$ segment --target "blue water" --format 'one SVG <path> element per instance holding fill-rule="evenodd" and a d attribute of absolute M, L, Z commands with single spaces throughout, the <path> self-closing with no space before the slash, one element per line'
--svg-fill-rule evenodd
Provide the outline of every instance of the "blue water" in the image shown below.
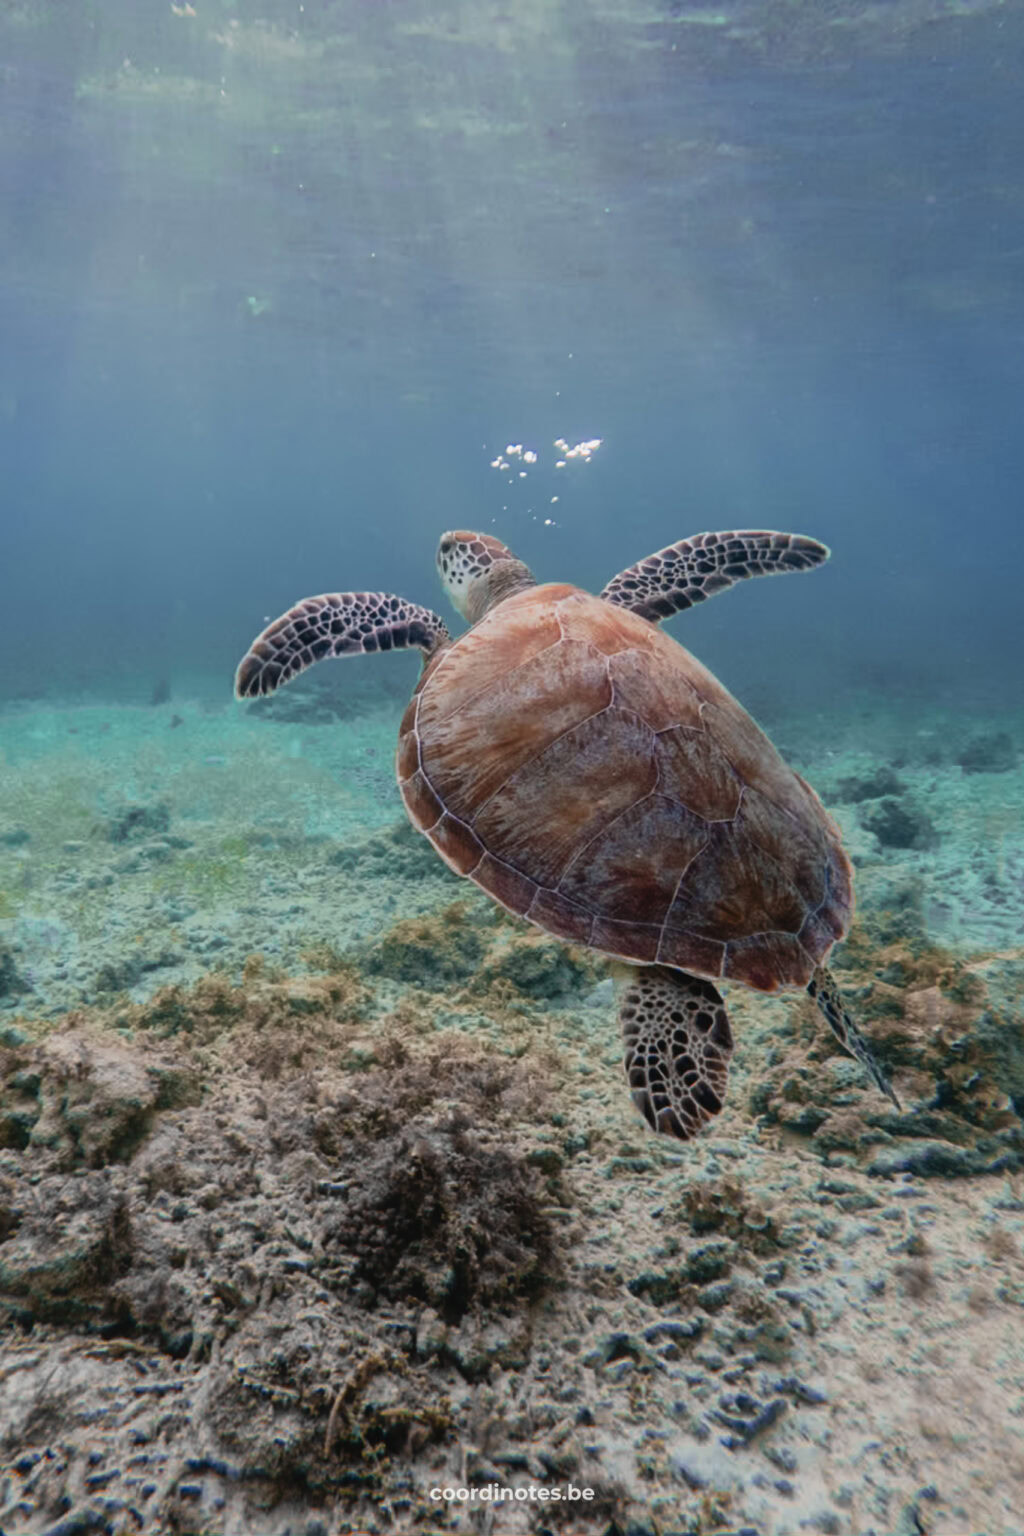
<path fill-rule="evenodd" d="M 1021 1117 L 1024 1112 L 1024 697 L 1021 689 L 1024 442 L 1024 0 L 116 0 L 0 0 L 0 1452 L 3 1530 L 129 1529 L 285 1533 L 491 1528 L 491 1517 L 428 1502 L 434 1481 L 594 1479 L 601 1512 L 558 1529 L 878 1533 L 919 1530 L 1020 1534 Z M 650 1133 L 624 1079 L 618 1010 L 599 955 L 567 952 L 457 878 L 403 820 L 393 749 L 422 658 L 415 652 L 331 662 L 249 705 L 232 698 L 234 670 L 257 632 L 303 595 L 378 588 L 449 613 L 433 564 L 439 533 L 451 527 L 497 533 L 536 573 L 596 590 L 646 554 L 701 530 L 776 528 L 825 540 L 833 558 L 811 573 L 743 583 L 667 624 L 750 710 L 835 816 L 856 877 L 856 924 L 831 959 L 853 1016 L 900 1095 L 899 1115 L 796 995 L 724 987 L 737 1045 L 723 1117 L 686 1144 Z M 768 798 L 758 793 L 722 869 L 693 880 L 718 925 L 793 905 Z M 636 902 L 655 851 L 644 845 L 622 868 L 616 911 Z M 547 1519 L 519 1504 L 503 1534 Z"/>
<path fill-rule="evenodd" d="M 863 692 L 999 710 L 1019 707 L 1024 251 L 1021 5 L 680 5 L 205 4 L 198 10 L 83 3 L 4 6 L 0 20 L 0 446 L 4 468 L 0 624 L 3 695 L 147 697 L 156 677 L 202 676 L 215 691 L 263 621 L 309 591 L 385 587 L 440 608 L 432 554 L 442 528 L 475 525 L 498 532 L 543 576 L 594 586 L 663 543 L 708 527 L 769 526 L 810 533 L 833 546 L 831 567 L 796 582 L 751 584 L 672 626 L 741 695 L 800 706 Z M 538 465 L 511 485 L 489 463 L 510 442 L 537 451 Z M 554 439 L 602 439 L 591 462 L 554 470 Z"/>

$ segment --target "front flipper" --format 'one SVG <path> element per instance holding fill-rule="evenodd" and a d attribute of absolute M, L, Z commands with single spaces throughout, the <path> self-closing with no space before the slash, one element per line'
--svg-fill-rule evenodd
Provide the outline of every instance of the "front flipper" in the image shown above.
<path fill-rule="evenodd" d="M 767 531 L 736 531 L 699 534 L 671 545 L 617 575 L 600 593 L 600 597 L 656 623 L 703 600 L 745 578 L 810 569 L 828 560 L 829 550 L 819 542 L 803 536 Z"/>
<path fill-rule="evenodd" d="M 451 638 L 443 620 L 433 612 L 392 594 L 359 592 L 322 595 L 304 599 L 276 620 L 255 639 L 236 671 L 235 696 L 243 699 L 271 693 L 319 660 L 352 654 L 418 647 L 428 656 Z"/>
<path fill-rule="evenodd" d="M 620 1019 L 625 1047 L 625 1068 L 635 1103 L 654 1130 L 686 1140 L 694 1136 L 720 1111 L 726 1091 L 732 1035 L 722 998 L 711 983 L 670 967 L 648 966 L 618 973 L 627 980 L 620 994 Z"/>
<path fill-rule="evenodd" d="M 808 993 L 816 1002 L 835 1035 L 846 1050 L 860 1061 L 876 1085 L 891 1101 L 899 1111 L 901 1106 L 893 1089 L 875 1060 L 867 1042 L 860 1033 L 845 1006 L 838 983 L 827 967 L 819 966 L 815 971 L 807 989 Z"/>

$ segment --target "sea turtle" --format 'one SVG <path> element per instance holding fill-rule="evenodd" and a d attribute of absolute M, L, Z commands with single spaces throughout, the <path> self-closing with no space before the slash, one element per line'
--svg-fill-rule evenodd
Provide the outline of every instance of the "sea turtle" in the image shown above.
<path fill-rule="evenodd" d="M 440 539 L 436 565 L 449 599 L 471 628 L 453 640 L 439 615 L 396 595 L 361 591 L 303 599 L 261 633 L 238 666 L 235 690 L 240 699 L 269 694 L 322 658 L 414 647 L 424 651 L 423 673 L 401 723 L 395 762 L 407 815 L 454 871 L 473 880 L 504 907 L 561 939 L 587 946 L 613 958 L 626 1067 L 634 1101 L 654 1130 L 687 1140 L 722 1107 L 733 1043 L 718 983 L 736 981 L 762 992 L 804 987 L 816 1001 L 835 1034 L 895 1103 L 895 1096 L 850 1017 L 824 959 L 849 926 L 853 904 L 851 867 L 837 828 L 813 790 L 791 769 L 739 704 L 698 660 L 659 628 L 660 621 L 749 576 L 807 570 L 828 559 L 828 548 L 808 537 L 768 531 L 707 532 L 673 544 L 615 576 L 597 597 L 570 584 L 537 584 L 529 569 L 495 536 L 456 530 Z"/>

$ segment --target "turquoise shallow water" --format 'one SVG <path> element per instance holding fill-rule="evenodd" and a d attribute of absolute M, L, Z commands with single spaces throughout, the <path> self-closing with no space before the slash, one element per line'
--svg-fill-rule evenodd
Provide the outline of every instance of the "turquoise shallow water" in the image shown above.
<path fill-rule="evenodd" d="M 102 972 L 138 996 L 170 980 L 194 979 L 211 965 L 237 971 L 247 954 L 260 949 L 271 959 L 296 962 L 300 949 L 330 937 L 342 943 L 365 932 L 370 918 L 325 866 L 331 850 L 359 841 L 395 820 L 397 794 L 390 771 L 395 720 L 388 710 L 356 718 L 333 730 L 257 721 L 230 702 L 218 710 L 182 703 L 175 708 L 85 707 L 60 711 L 27 709 L 6 716 L 2 926 L 46 1010 L 96 996 L 96 977 Z"/>
<path fill-rule="evenodd" d="M 211 966 L 237 976 L 247 955 L 260 951 L 272 962 L 300 969 L 302 953 L 321 942 L 344 952 L 399 919 L 472 892 L 436 859 L 425 858 L 411 879 L 403 861 L 376 860 L 370 877 L 351 856 L 370 838 L 405 821 L 391 766 L 402 702 L 391 692 L 371 709 L 342 691 L 327 667 L 320 691 L 298 684 L 269 704 L 182 697 L 160 705 L 15 706 L 3 712 L 4 800 L 0 826 L 0 937 L 10 948 L 26 990 L 7 989 L 0 1006 L 46 1014 L 124 992 L 139 1001 L 162 984 L 195 979 Z M 859 909 L 903 912 L 917 938 L 966 955 L 1015 945 L 1024 928 L 1024 770 L 966 772 L 956 758 L 1004 733 L 1006 719 L 887 711 L 865 697 L 861 709 L 780 718 L 772 724 L 775 740 L 837 816 L 856 866 Z M 893 780 L 886 795 L 875 793 L 871 782 L 883 768 Z M 283 701 L 295 718 L 274 718 Z"/>

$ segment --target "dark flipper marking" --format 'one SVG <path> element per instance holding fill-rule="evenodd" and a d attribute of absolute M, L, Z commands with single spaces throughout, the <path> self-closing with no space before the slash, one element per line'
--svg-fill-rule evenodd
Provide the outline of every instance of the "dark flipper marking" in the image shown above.
<path fill-rule="evenodd" d="M 357 592 L 321 595 L 302 600 L 276 620 L 255 639 L 236 670 L 235 696 L 242 699 L 270 694 L 319 660 L 347 655 L 416 647 L 428 655 L 451 638 L 443 620 L 431 611 L 392 594 Z"/>
<path fill-rule="evenodd" d="M 617 575 L 605 587 L 599 596 L 656 623 L 750 577 L 811 569 L 829 558 L 828 547 L 812 539 L 798 535 L 768 531 L 732 531 L 699 534 L 669 546 Z"/>
<path fill-rule="evenodd" d="M 620 997 L 620 1020 L 625 1048 L 625 1068 L 634 1101 L 654 1130 L 685 1140 L 694 1137 L 720 1110 L 725 1096 L 732 1045 L 731 1029 L 721 996 L 710 982 L 665 966 L 643 966 L 630 971 Z"/>
<path fill-rule="evenodd" d="M 839 1041 L 849 1053 L 859 1060 L 875 1084 L 891 1101 L 899 1111 L 901 1106 L 896 1094 L 876 1061 L 867 1041 L 862 1036 L 845 1006 L 838 983 L 827 967 L 819 966 L 815 971 L 807 988 L 808 994 L 814 999 Z"/>

